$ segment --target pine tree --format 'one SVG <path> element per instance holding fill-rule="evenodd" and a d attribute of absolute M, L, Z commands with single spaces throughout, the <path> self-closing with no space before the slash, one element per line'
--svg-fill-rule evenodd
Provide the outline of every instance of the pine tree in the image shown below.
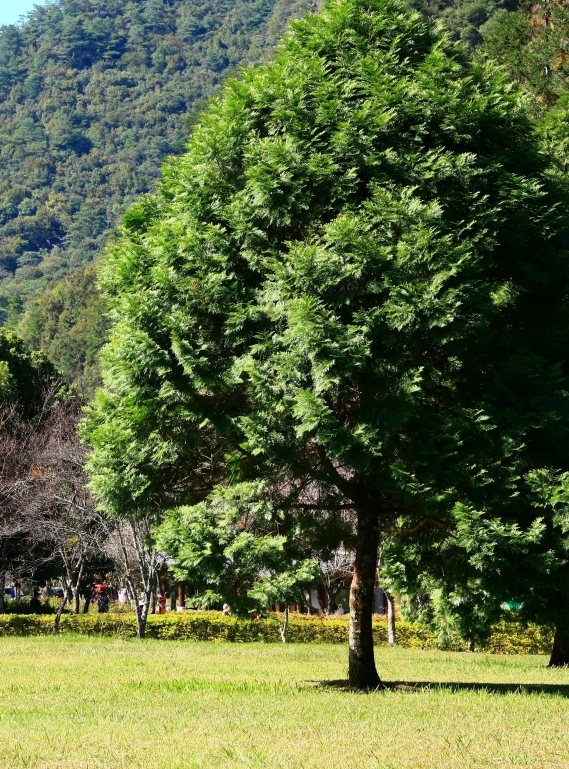
<path fill-rule="evenodd" d="M 314 528 L 356 550 L 350 602 L 350 683 L 362 689 L 381 685 L 374 663 L 371 612 L 380 533 L 420 537 L 426 531 L 453 533 L 467 514 L 488 530 L 488 521 L 517 520 L 531 528 L 542 514 L 529 479 L 538 468 L 567 469 L 567 249 L 558 206 L 562 194 L 548 178 L 521 98 L 490 63 L 472 62 L 431 23 L 396 0 L 331 0 L 324 10 L 296 24 L 273 62 L 229 83 L 195 128 L 186 154 L 167 167 L 158 194 L 143 201 L 126 215 L 122 238 L 108 253 L 101 277 L 115 323 L 103 359 L 105 385 L 87 416 L 84 433 L 94 448 L 90 462 L 92 486 L 109 513 L 199 505 L 208 511 L 223 494 L 277 522 L 314 520 Z"/>

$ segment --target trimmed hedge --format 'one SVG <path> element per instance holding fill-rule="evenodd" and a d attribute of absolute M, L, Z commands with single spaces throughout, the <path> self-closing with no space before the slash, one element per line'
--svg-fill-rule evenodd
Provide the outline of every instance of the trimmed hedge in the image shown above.
<path fill-rule="evenodd" d="M 223 616 L 216 612 L 197 612 L 148 616 L 147 638 L 170 640 L 249 642 L 280 642 L 278 622 L 271 618 L 246 620 Z M 480 651 L 504 654 L 545 654 L 550 652 L 553 638 L 552 629 L 530 625 L 525 627 L 513 622 L 504 622 L 495 626 L 488 643 L 479 647 Z M 136 637 L 136 617 L 132 614 L 81 615 L 65 614 L 61 617 L 60 632 L 102 636 Z M 348 619 L 308 617 L 304 615 L 291 615 L 287 640 L 294 643 L 348 643 Z M 53 617 L 40 615 L 8 615 L 0 615 L 0 636 L 37 636 L 50 634 L 53 626 Z M 436 636 L 427 628 L 418 624 L 399 621 L 397 625 L 397 644 L 404 648 L 437 649 Z M 374 625 L 375 644 L 387 646 L 387 628 L 385 620 L 375 620 Z M 457 638 L 449 650 L 462 651 L 467 647 Z"/>

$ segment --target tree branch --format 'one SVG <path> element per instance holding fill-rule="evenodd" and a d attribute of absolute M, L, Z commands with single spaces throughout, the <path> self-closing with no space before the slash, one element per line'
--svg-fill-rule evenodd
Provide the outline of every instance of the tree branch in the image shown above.
<path fill-rule="evenodd" d="M 376 530 L 382 532 L 390 532 L 402 534 L 412 534 L 422 529 L 428 525 L 436 526 L 436 527 L 450 530 L 455 528 L 454 524 L 449 523 L 430 517 L 428 517 L 423 519 L 420 523 L 412 527 L 380 526 L 376 527 Z"/>

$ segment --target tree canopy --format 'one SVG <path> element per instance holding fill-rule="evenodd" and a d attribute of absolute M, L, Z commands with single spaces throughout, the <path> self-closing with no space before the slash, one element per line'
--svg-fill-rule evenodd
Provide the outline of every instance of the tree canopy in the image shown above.
<path fill-rule="evenodd" d="M 21 408 L 27 417 L 31 417 L 42 408 L 45 391 L 56 378 L 56 371 L 43 353 L 29 350 L 21 338 L 12 331 L 5 329 L 0 329 L 0 408 L 5 409 L 15 405 Z"/>

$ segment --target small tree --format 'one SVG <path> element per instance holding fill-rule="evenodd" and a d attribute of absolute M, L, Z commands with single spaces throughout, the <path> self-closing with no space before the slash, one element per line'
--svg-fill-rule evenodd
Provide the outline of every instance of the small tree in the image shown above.
<path fill-rule="evenodd" d="M 37 474 L 34 460 L 38 434 L 43 428 L 61 383 L 52 367 L 42 353 L 30 352 L 19 337 L 6 329 L 0 329 L 0 614 L 4 611 L 6 577 L 9 572 L 14 579 L 24 575 L 31 576 L 38 567 L 52 556 L 38 541 L 36 517 L 28 506 L 29 493 Z"/>
<path fill-rule="evenodd" d="M 258 605 L 266 610 L 273 604 L 284 604 L 283 621 L 278 623 L 282 642 L 286 644 L 289 619 L 289 604 L 297 603 L 304 590 L 318 583 L 321 579 L 321 574 L 318 563 L 311 560 L 306 560 L 299 563 L 290 564 L 287 569 L 283 563 L 281 572 L 275 570 L 270 574 L 263 574 L 250 590 L 249 595 Z"/>
<path fill-rule="evenodd" d="M 33 523 L 33 539 L 51 552 L 51 559 L 60 563 L 64 597 L 59 616 L 69 598 L 75 614 L 80 612 L 80 586 L 91 573 L 100 570 L 104 546 L 110 528 L 108 520 L 96 508 L 95 503 L 86 486 L 85 461 L 85 449 L 81 444 L 76 429 L 81 413 L 81 405 L 75 396 L 62 390 L 48 411 L 41 426 L 34 432 L 30 458 L 30 467 L 26 493 L 22 501 L 27 519 Z"/>
<path fill-rule="evenodd" d="M 297 527 L 282 519 L 266 500 L 271 496 L 263 483 L 243 483 L 235 487 L 218 491 L 203 504 L 170 510 L 158 531 L 158 545 L 174 557 L 172 569 L 178 578 L 200 586 L 211 597 L 215 596 L 219 602 L 227 601 L 236 615 L 247 616 L 253 611 L 267 609 L 271 604 L 285 604 L 284 621 L 279 632 L 285 643 L 288 624 L 288 604 L 300 602 L 303 590 L 312 586 L 322 578 L 317 560 L 302 558 L 311 549 Z"/>
<path fill-rule="evenodd" d="M 156 546 L 153 530 L 155 519 L 150 516 L 139 515 L 126 519 L 112 519 L 108 522 L 112 529 L 104 543 L 104 551 L 107 557 L 111 559 L 137 604 L 137 637 L 142 640 L 145 636 L 148 615 L 155 605 L 159 574 L 165 569 L 166 557 Z"/>

